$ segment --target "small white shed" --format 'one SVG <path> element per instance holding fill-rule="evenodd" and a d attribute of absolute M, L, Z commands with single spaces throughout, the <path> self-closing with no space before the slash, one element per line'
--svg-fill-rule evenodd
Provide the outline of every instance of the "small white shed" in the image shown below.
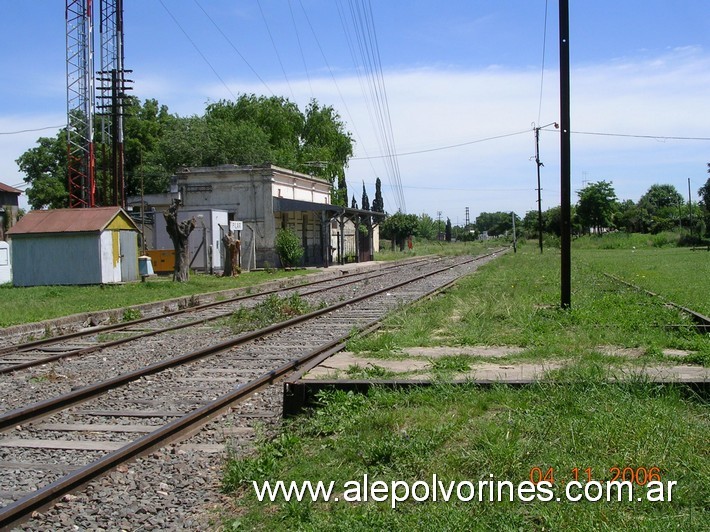
<path fill-rule="evenodd" d="M 10 246 L 8 242 L 0 241 L 0 284 L 8 283 L 12 281 L 12 271 L 11 267 Z"/>
<path fill-rule="evenodd" d="M 106 284 L 138 280 L 138 228 L 127 213 L 119 207 L 100 207 L 83 209 L 61 209 L 29 212 L 8 232 L 12 245 L 13 285 L 18 286 Z"/>

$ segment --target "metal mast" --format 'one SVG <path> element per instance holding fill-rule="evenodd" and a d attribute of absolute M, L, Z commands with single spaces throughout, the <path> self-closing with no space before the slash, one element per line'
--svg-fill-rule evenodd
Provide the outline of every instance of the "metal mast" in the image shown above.
<path fill-rule="evenodd" d="M 94 108 L 92 0 L 67 0 L 65 13 L 66 21 L 67 111 L 67 132 L 69 208 L 95 207 L 94 148 L 93 122 Z"/>
<path fill-rule="evenodd" d="M 97 105 L 100 115 L 103 170 L 103 203 L 125 207 L 124 145 L 123 122 L 125 91 L 130 90 L 127 84 L 131 81 L 125 79 L 124 61 L 123 33 L 123 0 L 100 0 L 100 55 L 101 67 L 97 77 L 99 83 Z M 110 148 L 110 158 L 105 152 Z"/>

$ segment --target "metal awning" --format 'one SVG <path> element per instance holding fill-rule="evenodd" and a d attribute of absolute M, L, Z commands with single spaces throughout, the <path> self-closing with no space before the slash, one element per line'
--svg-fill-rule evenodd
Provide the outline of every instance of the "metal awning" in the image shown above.
<path fill-rule="evenodd" d="M 385 218 L 386 214 L 373 211 L 343 207 L 330 204 L 322 204 L 300 200 L 286 199 L 288 198 L 273 197 L 273 206 L 274 212 L 325 212 L 332 216 L 345 215 L 346 218 L 352 218 L 358 215 L 362 217 L 372 217 L 374 221 L 378 222 Z"/>

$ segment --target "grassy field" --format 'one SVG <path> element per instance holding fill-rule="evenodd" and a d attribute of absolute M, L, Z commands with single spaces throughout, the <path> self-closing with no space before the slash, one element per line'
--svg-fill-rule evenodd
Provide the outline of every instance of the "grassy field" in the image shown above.
<path fill-rule="evenodd" d="M 252 286 L 277 279 L 307 274 L 314 270 L 285 270 L 245 272 L 237 277 L 229 278 L 197 274 L 192 274 L 188 283 L 173 283 L 170 277 L 150 277 L 146 283 L 137 282 L 117 285 L 89 286 L 48 286 L 16 288 L 9 284 L 0 285 L 0 328 L 23 323 L 35 322 L 77 313 L 119 308 L 146 303 L 204 293 Z M 477 243 L 465 243 L 417 242 L 412 250 L 403 253 L 387 251 L 377 255 L 377 260 L 393 260 L 432 254 L 453 255 L 482 253 L 495 244 Z"/>
<path fill-rule="evenodd" d="M 365 397 L 339 393 L 324 395 L 321 408 L 288 423 L 280 436 L 263 442 L 254 456 L 227 462 L 222 489 L 232 496 L 217 521 L 224 530 L 404 530 L 408 529 L 461 530 L 698 530 L 710 528 L 710 412 L 706 397 L 672 385 L 660 388 L 638 377 L 625 384 L 608 384 L 608 371 L 621 365 L 678 364 L 662 350 L 672 348 L 694 353 L 685 361 L 702 365 L 710 364 L 710 339 L 693 331 L 684 318 L 655 299 L 607 279 L 601 272 L 611 272 L 654 290 L 696 309 L 703 303 L 710 279 L 705 273 L 710 254 L 637 241 L 625 249 L 614 242 L 607 246 L 597 240 L 573 245 L 573 287 L 571 311 L 559 310 L 559 250 L 548 249 L 541 255 L 531 242 L 496 260 L 433 301 L 402 309 L 391 316 L 378 334 L 352 340 L 348 348 L 372 359 L 399 357 L 408 346 L 507 345 L 523 347 L 523 351 L 499 362 L 564 360 L 569 364 L 549 382 L 518 390 L 503 385 L 490 389 L 448 386 L 444 377 L 436 387 L 407 392 L 377 391 Z M 391 500 L 350 502 L 258 502 L 250 481 L 335 481 L 335 493 L 343 497 L 345 483 L 368 475 L 371 481 L 431 482 L 434 474 L 445 483 L 494 479 L 520 483 L 539 473 L 554 476 L 554 494 L 563 496 L 565 483 L 573 479 L 575 469 L 580 480 L 612 480 L 616 469 L 634 472 L 639 485 L 651 468 L 663 482 L 678 482 L 671 502 L 636 501 L 644 490 L 637 485 L 632 502 L 551 502 L 406 501 L 391 509 Z M 633 348 L 638 357 L 614 357 L 604 354 L 603 346 Z M 449 361 L 453 366 L 474 363 L 457 359 Z M 683 270 L 688 277 L 667 274 Z"/>
<path fill-rule="evenodd" d="M 143 283 L 138 282 L 116 285 L 76 286 L 45 286 L 17 288 L 9 284 L 0 285 L 0 327 L 40 321 L 72 314 L 118 308 L 197 294 L 252 286 L 276 279 L 301 275 L 312 272 L 312 270 L 295 270 L 287 271 L 280 270 L 271 272 L 261 271 L 243 273 L 237 277 L 225 278 L 214 276 L 193 274 L 187 283 L 175 283 L 168 277 L 154 277 Z"/>

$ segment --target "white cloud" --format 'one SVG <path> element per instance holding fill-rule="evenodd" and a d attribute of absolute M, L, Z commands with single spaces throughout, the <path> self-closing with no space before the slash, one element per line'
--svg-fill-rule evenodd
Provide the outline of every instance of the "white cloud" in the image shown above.
<path fill-rule="evenodd" d="M 421 151 L 527 130 L 524 134 L 454 148 L 398 157 L 408 212 L 434 214 L 440 210 L 454 221 L 463 221 L 465 207 L 470 207 L 471 219 L 482 211 L 513 210 L 521 215 L 536 208 L 536 181 L 532 122 L 538 120 L 540 72 L 534 68 L 517 70 L 495 67 L 471 71 L 432 67 L 384 72 L 390 113 L 397 153 Z M 706 88 L 710 82 L 710 54 L 697 46 L 669 50 L 659 57 L 621 58 L 602 64 L 572 65 L 572 131 L 691 137 L 710 137 L 708 122 L 710 107 Z M 577 134 L 572 137 L 572 190 L 580 189 L 583 181 L 613 180 L 619 198 L 636 200 L 655 182 L 671 183 L 687 194 L 687 177 L 692 178 L 694 191 L 705 182 L 710 143 L 702 141 L 658 140 Z M 356 157 L 377 156 L 383 153 L 363 94 L 361 80 L 345 73 L 337 73 L 337 88 L 331 77 L 266 81 L 273 93 L 294 99 L 303 109 L 313 94 L 321 103 L 336 108 L 351 131 L 357 132 Z M 153 72 L 138 79 L 134 95 L 157 99 L 174 113 L 186 115 L 203 113 L 206 102 L 232 97 L 224 85 L 178 73 Z M 353 159 L 348 170 L 349 187 L 359 201 L 363 179 L 372 199 L 376 175 L 383 179 L 386 209 L 395 210 L 383 159 Z M 559 203 L 559 144 L 556 132 L 546 131 L 541 134 L 544 209 Z M 41 136 L 55 132 L 43 132 L 0 137 L 0 180 L 14 184 L 23 181 L 13 161 Z M 545 88 L 540 121 L 545 124 L 559 119 L 557 72 L 551 69 L 545 73 Z M 65 117 L 54 114 L 29 118 L 0 116 L 0 132 L 61 124 Z M 225 79 L 233 93 L 265 93 L 261 82 Z"/>

